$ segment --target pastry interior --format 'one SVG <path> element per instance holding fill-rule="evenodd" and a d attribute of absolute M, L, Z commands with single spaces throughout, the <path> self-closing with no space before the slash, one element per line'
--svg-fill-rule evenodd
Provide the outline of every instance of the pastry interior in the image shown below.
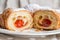
<path fill-rule="evenodd" d="M 19 31 L 32 27 L 32 24 L 33 20 L 31 14 L 32 13 L 26 10 L 23 10 L 15 11 L 12 9 L 7 9 L 3 12 L 2 16 L 4 20 L 4 27 L 6 27 L 6 29 L 17 31 Z"/>

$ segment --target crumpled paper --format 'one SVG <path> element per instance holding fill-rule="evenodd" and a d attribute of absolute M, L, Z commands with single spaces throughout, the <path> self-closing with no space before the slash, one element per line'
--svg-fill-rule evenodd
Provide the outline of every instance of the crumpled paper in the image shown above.
<path fill-rule="evenodd" d="M 35 12 L 36 10 L 45 9 L 52 9 L 50 7 L 44 6 L 44 7 L 37 4 L 29 4 L 28 6 L 27 4 L 24 8 L 32 12 Z"/>

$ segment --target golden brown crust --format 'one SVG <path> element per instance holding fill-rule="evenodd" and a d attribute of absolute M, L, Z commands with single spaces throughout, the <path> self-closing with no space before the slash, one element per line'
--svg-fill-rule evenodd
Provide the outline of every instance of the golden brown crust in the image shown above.
<path fill-rule="evenodd" d="M 9 29 L 6 25 L 7 25 L 6 22 L 7 24 L 7 20 L 9 16 L 12 12 L 13 10 L 11 8 L 7 8 L 9 9 L 6 9 L 3 11 L 2 16 L 4 23 L 4 27 L 3 25 L 4 28 Z"/>
<path fill-rule="evenodd" d="M 2 14 L 0 14 L 0 27 L 3 28 L 4 28 L 4 21 L 2 17 Z"/>
<path fill-rule="evenodd" d="M 5 9 L 1 15 L 0 13 L 0 26 L 3 28 L 7 28 L 6 24 L 7 20 L 7 19 L 11 13 L 12 11 L 12 9 L 10 8 L 6 9 Z"/>
<path fill-rule="evenodd" d="M 58 19 L 58 25 L 57 29 L 59 29 L 60 27 L 60 13 L 57 12 L 58 17 L 59 21 Z"/>
<path fill-rule="evenodd" d="M 52 28 L 48 28 L 44 27 L 36 26 L 35 22 L 37 21 L 34 19 L 34 28 L 42 30 L 40 29 L 59 29 L 60 27 L 60 18 L 58 12 L 51 10 L 38 10 L 34 12 L 34 16 L 37 15 L 37 12 L 44 11 L 42 12 L 47 11 L 51 11 L 53 14 L 53 16 L 54 14 L 57 19 L 57 25 L 56 26 Z M 38 14 L 38 16 L 39 16 L 39 15 Z M 36 18 L 36 17 L 35 16 L 35 18 Z"/>

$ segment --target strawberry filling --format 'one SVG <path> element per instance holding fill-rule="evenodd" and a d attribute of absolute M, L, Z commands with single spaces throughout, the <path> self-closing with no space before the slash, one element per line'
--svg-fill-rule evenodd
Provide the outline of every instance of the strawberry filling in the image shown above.
<path fill-rule="evenodd" d="M 40 25 L 45 27 L 49 27 L 51 25 L 51 21 L 48 19 L 43 19 L 42 22 L 39 22 Z"/>
<path fill-rule="evenodd" d="M 15 21 L 15 25 L 18 29 L 19 28 L 23 27 L 24 21 L 20 19 L 21 20 L 17 20 Z"/>

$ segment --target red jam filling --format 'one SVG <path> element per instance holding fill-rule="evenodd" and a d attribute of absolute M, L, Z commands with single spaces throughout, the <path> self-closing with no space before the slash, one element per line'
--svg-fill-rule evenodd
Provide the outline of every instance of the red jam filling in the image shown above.
<path fill-rule="evenodd" d="M 44 19 L 43 18 L 42 23 L 39 23 L 41 26 L 48 27 L 51 25 L 51 21 L 48 19 Z"/>
<path fill-rule="evenodd" d="M 15 25 L 18 29 L 19 28 L 23 27 L 24 21 L 20 19 L 21 20 L 17 20 L 15 21 Z"/>

